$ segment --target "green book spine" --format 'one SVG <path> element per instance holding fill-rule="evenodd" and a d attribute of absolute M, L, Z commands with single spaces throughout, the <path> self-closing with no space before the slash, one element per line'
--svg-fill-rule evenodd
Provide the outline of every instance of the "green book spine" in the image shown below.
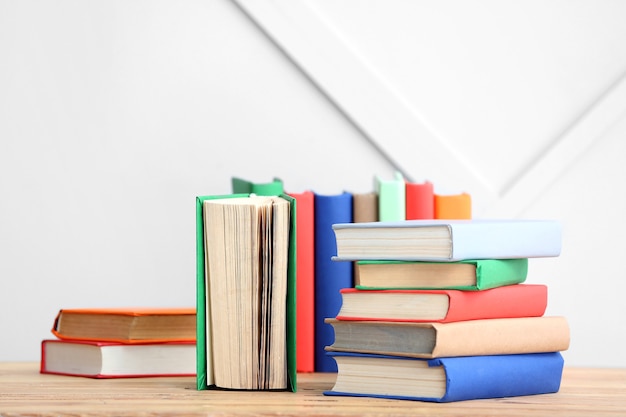
<path fill-rule="evenodd" d="M 466 286 L 456 286 L 442 287 L 437 289 L 451 289 L 473 291 L 479 291 L 509 285 L 518 284 L 523 282 L 527 279 L 528 265 L 528 258 L 520 258 L 518 259 L 498 259 L 468 260 L 453 262 L 446 262 L 446 264 L 463 263 L 468 264 L 472 264 L 476 266 L 476 285 Z M 430 262 L 408 261 L 386 261 L 365 260 L 356 262 L 359 264 L 380 264 L 409 263 L 428 263 Z M 375 287 L 356 285 L 358 289 L 380 290 L 387 289 L 399 289 L 388 287 Z M 407 287 L 402 289 L 424 289 L 417 287 Z"/>
<path fill-rule="evenodd" d="M 379 213 L 379 221 L 401 221 L 406 219 L 406 187 L 404 178 L 400 173 L 396 173 L 394 179 L 390 180 L 385 180 L 377 176 L 375 182 L 378 195 Z"/>
<path fill-rule="evenodd" d="M 261 196 L 278 196 L 284 194 L 284 188 L 282 180 L 275 178 L 270 182 L 266 183 L 257 183 L 234 177 L 231 179 L 232 187 L 232 192 L 236 194 L 255 194 Z"/>

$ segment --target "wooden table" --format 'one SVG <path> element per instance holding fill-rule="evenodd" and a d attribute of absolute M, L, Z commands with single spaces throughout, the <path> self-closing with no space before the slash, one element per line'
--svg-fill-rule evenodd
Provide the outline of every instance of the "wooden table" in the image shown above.
<path fill-rule="evenodd" d="M 38 363 L 0 363 L 0 416 L 122 416 L 182 415 L 189 416 L 358 416 L 420 415 L 441 416 L 579 416 L 590 417 L 604 415 L 626 416 L 626 369 L 565 368 L 560 393 L 502 399 L 465 401 L 445 404 L 424 403 L 411 401 L 322 396 L 322 391 L 331 388 L 334 382 L 335 374 L 299 374 L 298 393 L 271 392 L 196 391 L 194 377 L 99 380 L 38 374 Z"/>

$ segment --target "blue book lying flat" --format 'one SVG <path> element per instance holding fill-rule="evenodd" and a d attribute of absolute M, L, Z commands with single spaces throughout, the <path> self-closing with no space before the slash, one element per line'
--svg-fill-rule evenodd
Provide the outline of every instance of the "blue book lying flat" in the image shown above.
<path fill-rule="evenodd" d="M 373 397 L 438 402 L 447 402 L 476 399 L 495 398 L 552 393 L 559 391 L 564 362 L 560 352 L 485 356 L 452 357 L 433 359 L 421 359 L 363 354 L 334 352 L 330 354 L 336 360 L 338 367 L 337 381 L 330 391 L 323 392 L 327 395 Z"/>

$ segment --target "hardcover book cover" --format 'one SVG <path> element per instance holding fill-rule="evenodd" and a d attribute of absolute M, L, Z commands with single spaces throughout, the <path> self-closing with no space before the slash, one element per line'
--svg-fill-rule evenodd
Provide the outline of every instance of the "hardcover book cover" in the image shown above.
<path fill-rule="evenodd" d="M 345 263 L 333 262 L 331 258 L 337 249 L 332 229 L 332 223 L 352 220 L 352 196 L 349 192 L 334 195 L 325 195 L 315 194 L 315 371 L 320 372 L 336 372 L 336 363 L 326 355 L 324 348 L 333 341 L 333 328 L 324 321 L 328 317 L 334 317 L 339 310 L 341 303 L 340 289 L 353 287 L 353 263 Z"/>
<path fill-rule="evenodd" d="M 92 308 L 65 308 L 60 310 L 56 317 L 51 331 L 57 338 L 65 340 L 89 340 L 93 341 L 132 344 L 167 342 L 177 341 L 194 342 L 196 338 L 195 329 L 196 312 L 195 308 L 126 307 L 109 308 L 99 307 Z"/>
<path fill-rule="evenodd" d="M 423 219 L 431 219 L 435 218 L 435 211 L 434 188 L 432 183 L 428 181 L 421 183 L 414 183 L 406 181 L 406 220 Z"/>
<path fill-rule="evenodd" d="M 335 330 L 335 339 L 333 345 L 326 347 L 327 351 L 354 352 L 408 357 L 427 358 L 485 355 L 494 355 L 564 351 L 569 348 L 570 338 L 569 326 L 565 317 L 554 316 L 500 318 L 462 321 L 445 323 L 425 322 L 347 321 L 332 319 L 327 320 Z"/>
<path fill-rule="evenodd" d="M 536 317 L 544 315 L 547 304 L 547 286 L 539 284 L 517 284 L 480 291 L 440 290 L 362 290 L 353 288 L 343 289 L 340 292 L 343 298 L 341 308 L 336 318 L 340 320 L 362 320 L 434 322 L 452 322 L 470 320 L 518 317 Z"/>
<path fill-rule="evenodd" d="M 461 194 L 446 195 L 434 194 L 434 219 L 472 219 L 472 211 L 471 196 L 467 193 L 459 193 Z"/>
<path fill-rule="evenodd" d="M 560 352 L 511 355 L 472 356 L 428 359 L 403 358 L 361 354 L 339 353 L 332 354 L 338 363 L 338 373 L 335 385 L 330 391 L 325 391 L 324 395 L 355 396 L 438 402 L 448 402 L 477 399 L 510 397 L 551 393 L 559 392 L 564 362 Z"/>
<path fill-rule="evenodd" d="M 211 350 L 211 340 L 207 330 L 207 323 L 209 311 L 207 311 L 207 291 L 205 271 L 205 249 L 203 204 L 205 200 L 246 197 L 250 194 L 229 194 L 216 196 L 197 196 L 196 201 L 196 286 L 197 318 L 196 324 L 197 364 L 196 381 L 198 390 L 205 390 L 213 385 Z M 290 223 L 289 238 L 287 284 L 287 312 L 286 316 L 287 358 L 288 389 L 294 392 L 297 390 L 296 337 L 296 274 L 297 262 L 296 223 L 297 219 L 295 199 L 285 194 L 279 195 L 290 202 Z"/>
<path fill-rule="evenodd" d="M 412 220 L 389 222 L 347 223 L 333 225 L 337 243 L 337 255 L 333 259 L 346 261 L 371 260 L 395 260 L 447 262 L 472 259 L 495 259 L 549 257 L 559 256 L 561 249 L 561 227 L 559 222 L 551 220 L 513 219 L 468 219 L 434 220 Z"/>
<path fill-rule="evenodd" d="M 495 259 L 469 260 L 453 262 L 388 261 L 357 261 L 355 267 L 355 287 L 361 289 L 454 289 L 472 291 L 479 291 L 507 285 L 522 283 L 526 280 L 528 271 L 528 258 L 516 258 L 514 259 Z M 472 283 L 457 284 L 457 282 L 471 282 Z M 461 266 L 462 274 L 458 272 Z"/>
<path fill-rule="evenodd" d="M 231 178 L 232 194 L 254 194 L 262 196 L 278 196 L 284 193 L 282 180 L 275 178 L 271 181 L 266 183 L 255 182 L 236 177 Z"/>
<path fill-rule="evenodd" d="M 396 172 L 393 179 L 389 180 L 385 180 L 379 176 L 375 176 L 375 187 L 378 194 L 379 210 L 378 215 L 380 221 L 397 221 L 406 219 L 406 192 L 405 181 L 401 173 Z"/>
<path fill-rule="evenodd" d="M 174 376 L 192 376 L 196 374 L 195 363 L 195 342 L 174 342 L 133 344 L 72 340 L 43 340 L 41 346 L 41 352 L 40 373 L 87 377 L 99 379 Z"/>
<path fill-rule="evenodd" d="M 286 193 L 296 199 L 297 223 L 297 287 L 296 306 L 297 316 L 297 372 L 314 372 L 314 326 L 315 322 L 314 315 L 315 274 L 314 221 L 314 194 L 310 191 L 305 191 L 301 193 Z"/>

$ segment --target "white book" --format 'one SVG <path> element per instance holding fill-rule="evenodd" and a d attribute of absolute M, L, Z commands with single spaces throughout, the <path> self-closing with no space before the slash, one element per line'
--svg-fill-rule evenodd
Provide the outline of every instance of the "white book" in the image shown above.
<path fill-rule="evenodd" d="M 547 257 L 559 256 L 561 249 L 561 224 L 553 220 L 492 219 L 474 219 L 470 220 L 410 220 L 393 222 L 343 223 L 333 225 L 337 247 L 337 255 L 332 259 L 349 261 L 360 260 L 395 260 L 447 262 L 472 259 L 501 259 Z"/>

